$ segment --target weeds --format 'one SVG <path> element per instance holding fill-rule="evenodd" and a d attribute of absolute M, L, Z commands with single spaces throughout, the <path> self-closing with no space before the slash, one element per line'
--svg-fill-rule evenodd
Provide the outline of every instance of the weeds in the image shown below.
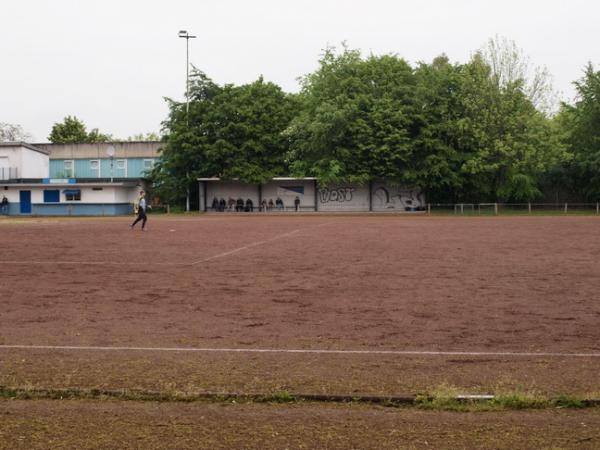
<path fill-rule="evenodd" d="M 487 396 L 465 395 L 457 388 L 442 385 L 426 394 L 421 394 L 411 397 L 357 396 L 310 394 L 295 394 L 284 390 L 269 394 L 225 393 L 197 393 L 174 391 L 112 390 L 92 389 L 44 389 L 25 387 L 19 388 L 0 386 L 0 398 L 26 400 L 44 399 L 57 400 L 80 399 L 134 401 L 179 402 L 244 403 L 293 403 L 308 402 L 364 404 L 374 404 L 386 407 L 416 408 L 437 411 L 490 411 L 557 408 L 583 408 L 600 406 L 600 399 L 563 395 L 551 397 L 529 392 L 510 392 Z"/>

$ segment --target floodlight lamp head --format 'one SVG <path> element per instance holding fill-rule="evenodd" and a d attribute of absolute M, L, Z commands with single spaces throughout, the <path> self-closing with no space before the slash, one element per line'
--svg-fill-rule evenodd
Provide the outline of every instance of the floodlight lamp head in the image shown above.
<path fill-rule="evenodd" d="M 188 32 L 185 30 L 180 30 L 178 34 L 179 37 L 184 38 L 188 36 Z"/>
<path fill-rule="evenodd" d="M 111 158 L 115 155 L 115 148 L 113 146 L 109 146 L 106 150 L 107 155 Z"/>

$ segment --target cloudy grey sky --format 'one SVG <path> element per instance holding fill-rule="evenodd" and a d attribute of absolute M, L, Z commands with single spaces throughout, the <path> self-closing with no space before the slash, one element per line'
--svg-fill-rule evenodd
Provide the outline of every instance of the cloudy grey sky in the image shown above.
<path fill-rule="evenodd" d="M 369 0 L 121 0 L 3 0 L 0 10 L 0 122 L 19 124 L 38 142 L 46 141 L 53 124 L 68 115 L 76 115 L 90 128 L 97 128 L 118 138 L 159 130 L 168 110 L 162 97 L 185 98 L 185 40 L 176 36 L 181 28 L 199 37 L 190 41 L 190 62 L 203 70 L 216 82 L 240 84 L 254 80 L 260 75 L 290 91 L 298 91 L 297 77 L 315 70 L 321 50 L 328 45 L 339 45 L 342 41 L 367 53 L 395 53 L 412 62 L 427 61 L 444 52 L 454 62 L 464 62 L 491 37 L 498 35 L 514 40 L 535 65 L 548 67 L 556 88 L 566 100 L 573 97 L 572 81 L 579 78 L 588 60 L 600 67 L 600 39 L 598 33 L 599 2 L 595 0 Z"/>

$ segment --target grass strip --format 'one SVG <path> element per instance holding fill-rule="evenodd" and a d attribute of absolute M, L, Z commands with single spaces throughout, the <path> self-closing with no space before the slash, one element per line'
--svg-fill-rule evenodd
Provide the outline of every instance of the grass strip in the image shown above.
<path fill-rule="evenodd" d="M 404 396 L 344 395 L 314 394 L 300 394 L 283 391 L 272 393 L 246 393 L 182 392 L 176 391 L 168 392 L 125 389 L 119 390 L 70 388 L 66 389 L 52 388 L 24 388 L 0 386 L 0 398 L 26 400 L 39 400 L 43 399 L 58 400 L 104 400 L 174 402 L 246 403 L 287 403 L 318 402 L 338 404 L 347 403 L 377 405 L 391 407 L 408 407 L 428 410 L 463 411 L 513 410 L 559 408 L 587 408 L 600 406 L 600 399 L 587 399 L 570 396 L 545 397 L 523 393 L 513 393 L 497 395 L 460 395 L 444 396 L 426 395 Z"/>

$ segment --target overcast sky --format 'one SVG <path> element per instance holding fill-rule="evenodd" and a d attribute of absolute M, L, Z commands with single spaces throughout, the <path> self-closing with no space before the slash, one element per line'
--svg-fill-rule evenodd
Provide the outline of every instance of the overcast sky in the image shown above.
<path fill-rule="evenodd" d="M 19 124 L 33 136 L 32 142 L 45 142 L 53 124 L 68 115 L 75 115 L 88 126 L 122 139 L 138 133 L 157 132 L 168 111 L 163 96 L 183 100 L 185 89 L 185 40 L 177 37 L 178 30 L 187 30 L 198 37 L 190 41 L 190 61 L 219 84 L 251 82 L 261 75 L 290 92 L 298 91 L 297 78 L 316 69 L 319 56 L 323 48 L 346 41 L 349 47 L 377 54 L 395 53 L 411 62 L 427 61 L 444 52 L 454 62 L 464 62 L 491 37 L 498 35 L 514 40 L 535 65 L 548 67 L 556 88 L 567 101 L 575 95 L 571 83 L 581 77 L 584 66 L 590 61 L 600 70 L 600 2 L 596 0 L 364 0 L 194 0 L 2 0 L 0 8 L 0 122 Z"/>

